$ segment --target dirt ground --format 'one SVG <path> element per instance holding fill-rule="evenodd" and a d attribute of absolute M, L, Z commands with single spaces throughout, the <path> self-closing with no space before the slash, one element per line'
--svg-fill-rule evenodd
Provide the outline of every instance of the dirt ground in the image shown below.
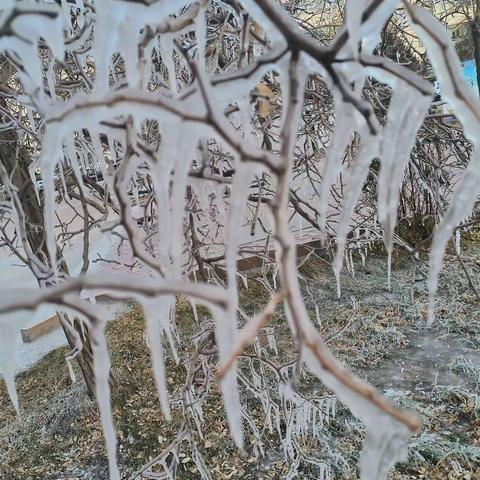
<path fill-rule="evenodd" d="M 385 255 L 380 251 L 368 256 L 364 267 L 358 256 L 355 261 L 355 276 L 346 273 L 342 279 L 342 299 L 337 299 L 334 278 L 327 260 L 311 255 L 299 270 L 309 310 L 337 356 L 361 376 L 367 379 L 399 405 L 419 411 L 423 420 L 423 430 L 411 440 L 408 463 L 396 465 L 391 479 L 479 479 L 480 463 L 480 306 L 456 258 L 449 254 L 441 278 L 436 321 L 429 331 L 425 329 L 428 300 L 426 286 L 427 263 L 405 254 L 396 254 L 393 264 L 392 289 L 387 291 Z M 103 439 L 96 404 L 87 397 L 81 382 L 71 383 L 63 358 L 66 349 L 61 348 L 50 353 L 35 366 L 16 377 L 22 412 L 18 419 L 11 408 L 4 385 L 0 383 L 0 478 L 8 480 L 56 479 L 108 479 Z M 119 458 L 125 479 L 167 445 L 180 421 L 180 410 L 173 408 L 173 422 L 167 424 L 159 411 L 146 343 L 143 336 L 144 324 L 141 308 L 133 307 L 131 311 L 109 325 L 108 336 L 114 374 L 118 382 L 113 401 L 113 409 L 119 441 Z M 284 477 L 287 467 L 273 438 L 266 438 L 268 455 L 258 459 L 247 450 L 246 456 L 239 455 L 229 437 L 219 391 L 213 389 L 204 407 L 206 436 L 199 446 L 215 479 L 279 479 Z M 337 479 L 358 479 L 357 462 L 364 431 L 358 421 L 339 404 L 336 415 L 323 430 L 315 454 L 330 465 L 331 477 Z M 470 239 L 463 244 L 462 257 L 474 285 L 480 287 L 480 245 L 477 239 Z M 242 293 L 242 307 L 249 312 L 258 311 L 267 299 L 258 282 L 250 281 Z M 294 345 L 288 335 L 283 314 L 273 319 L 280 355 L 293 358 L 296 354 Z M 178 329 L 188 338 L 197 328 L 189 303 L 179 299 L 176 315 Z M 169 384 L 174 398 L 185 377 L 185 367 L 175 365 L 170 355 L 167 360 Z M 181 469 L 177 478 L 199 478 L 186 449 L 181 455 Z M 299 387 L 312 396 L 324 390 L 319 381 L 307 375 Z M 306 467 L 299 478 L 318 478 L 315 472 Z M 181 345 L 181 355 L 188 355 L 189 345 Z"/>

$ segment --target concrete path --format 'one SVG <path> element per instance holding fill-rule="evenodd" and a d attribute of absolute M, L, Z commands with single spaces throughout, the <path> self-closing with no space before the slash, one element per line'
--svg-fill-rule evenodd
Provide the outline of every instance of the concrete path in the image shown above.
<path fill-rule="evenodd" d="M 29 368 L 37 362 L 49 352 L 57 348 L 67 344 L 62 328 L 58 328 L 53 331 L 36 339 L 35 341 L 28 343 L 23 342 L 19 332 L 16 340 L 15 363 L 15 373 L 17 374 Z M 119 315 L 125 312 L 130 308 L 130 303 L 123 301 L 107 299 L 103 298 L 96 303 L 105 311 L 107 321 L 113 320 Z"/>

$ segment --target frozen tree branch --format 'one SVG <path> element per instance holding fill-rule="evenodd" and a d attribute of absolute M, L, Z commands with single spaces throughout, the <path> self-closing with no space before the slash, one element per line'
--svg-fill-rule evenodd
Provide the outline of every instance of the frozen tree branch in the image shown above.
<path fill-rule="evenodd" d="M 39 281 L 39 289 L 5 289 L 0 292 L 0 325 L 12 313 L 51 304 L 79 316 L 91 333 L 96 394 L 106 439 L 111 479 L 120 478 L 110 403 L 110 365 L 102 318 L 90 298 L 101 292 L 116 298 L 133 298 L 143 305 L 154 376 L 162 412 L 168 417 L 173 405 L 181 405 L 183 422 L 172 443 L 131 478 L 139 478 L 155 467 L 176 472 L 178 449 L 187 442 L 202 478 L 212 478 L 194 439 L 203 436 L 202 403 L 217 372 L 233 440 L 242 449 L 245 428 L 254 437 L 257 450 L 262 451 L 262 435 L 240 398 L 239 387 L 248 391 L 262 404 L 269 427 L 276 426 L 294 475 L 302 461 L 314 465 L 324 477 L 329 472 L 324 461 L 304 455 L 297 436 L 306 431 L 316 432 L 315 416 L 331 415 L 333 397 L 310 401 L 292 389 L 291 382 L 304 363 L 364 424 L 368 433 L 361 459 L 361 479 L 385 479 L 389 468 L 404 456 L 408 437 L 422 426 L 418 417 L 395 406 L 367 383 L 351 373 L 335 358 L 311 320 L 301 291 L 297 265 L 298 231 L 307 230 L 337 246 L 333 265 L 339 291 L 343 262 L 353 272 L 352 248 L 362 253 L 372 243 L 383 239 L 388 255 L 387 284 L 394 242 L 416 252 L 395 231 L 398 221 L 420 212 L 442 217 L 433 241 L 429 287 L 433 298 L 444 252 L 453 230 L 469 216 L 478 199 L 480 106 L 460 77 L 459 62 L 449 38 L 420 6 L 389 0 L 348 0 L 343 26 L 332 36 L 320 37 L 274 0 L 166 1 L 103 0 L 94 4 L 78 0 L 75 9 L 66 1 L 65 8 L 33 2 L 8 2 L 0 14 L 0 48 L 6 57 L 0 68 L 0 133 L 29 153 L 31 163 L 18 166 L 11 154 L 1 156 L 0 177 L 5 196 L 0 202 L 0 243 L 27 265 Z M 404 15 L 425 45 L 444 92 L 464 126 L 465 139 L 456 125 L 446 126 L 431 109 L 432 86 L 424 77 L 382 53 L 381 39 L 391 25 L 405 36 Z M 200 324 L 181 397 L 176 404 L 168 394 L 162 344 L 168 341 L 176 361 L 175 302 L 178 295 L 189 298 L 197 321 L 196 301 L 208 306 L 214 318 Z M 248 316 L 240 307 L 238 279 L 248 280 L 239 270 L 239 259 L 252 252 L 271 269 L 271 279 L 263 281 L 271 298 L 257 315 Z M 269 322 L 282 301 L 297 354 L 292 362 L 280 366 L 267 357 L 259 339 L 265 337 L 271 350 L 276 350 L 275 333 Z M 112 273 L 91 273 L 92 265 L 140 269 L 140 277 L 130 282 Z M 73 341 L 69 362 L 84 349 L 71 320 L 62 313 L 62 325 Z M 26 207 L 33 202 L 43 213 L 35 245 Z M 64 255 L 79 236 L 82 243 L 80 264 L 70 269 Z M 97 251 L 94 238 L 100 227 L 117 253 Z M 30 179 L 28 200 L 13 176 L 18 167 Z M 452 170 L 465 171 L 454 194 Z M 266 376 L 274 377 L 279 392 L 270 392 Z M 446 147 L 438 149 L 432 138 L 441 138 Z M 59 212 L 68 206 L 70 220 Z M 14 378 L 7 378 L 10 393 Z"/>

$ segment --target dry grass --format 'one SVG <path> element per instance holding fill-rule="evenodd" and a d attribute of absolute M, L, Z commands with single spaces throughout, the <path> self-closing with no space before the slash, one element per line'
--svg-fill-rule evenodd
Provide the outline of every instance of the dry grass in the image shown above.
<path fill-rule="evenodd" d="M 104 445 L 96 406 L 87 396 L 80 382 L 72 386 L 63 359 L 65 348 L 50 353 L 34 367 L 16 378 L 22 410 L 21 418 L 16 419 L 2 382 L 0 390 L 0 478 L 7 480 L 59 479 L 103 479 L 107 477 Z M 401 351 L 406 357 L 415 350 L 415 340 L 421 332 L 426 309 L 425 264 L 400 255 L 395 262 L 392 293 L 385 290 L 385 266 L 382 257 L 370 257 L 365 268 L 357 265 L 356 278 L 344 278 L 342 300 L 337 300 L 329 266 L 321 259 L 311 259 L 300 269 L 309 310 L 315 315 L 315 303 L 320 306 L 322 334 L 333 338 L 331 345 L 337 355 L 363 376 L 367 377 L 380 388 L 386 387 L 378 377 Z M 420 378 L 413 378 L 408 392 L 393 393 L 394 400 L 403 405 L 420 411 L 425 421 L 424 432 L 413 440 L 409 464 L 398 466 L 391 478 L 477 479 L 480 466 L 480 402 L 473 371 L 478 365 L 458 362 L 446 367 L 462 379 L 462 385 L 427 388 Z M 144 326 L 141 309 L 136 307 L 108 326 L 107 332 L 114 374 L 119 384 L 112 403 L 119 441 L 119 458 L 126 477 L 166 446 L 180 423 L 179 409 L 174 409 L 173 423 L 166 423 L 160 413 L 151 373 L 148 349 L 143 337 Z M 229 437 L 218 390 L 213 389 L 204 408 L 206 438 L 199 444 L 215 479 L 229 478 L 234 479 L 281 478 L 287 469 L 280 457 L 271 457 L 260 461 L 248 454 L 244 459 L 238 455 Z M 480 347 L 479 325 L 479 308 L 458 266 L 451 260 L 442 278 L 438 320 L 432 335 L 453 335 L 463 341 L 469 350 Z M 323 452 L 332 463 L 335 479 L 357 478 L 356 464 L 363 433 L 360 425 L 344 409 L 340 409 L 337 417 L 325 431 Z M 245 310 L 253 313 L 268 299 L 259 284 L 251 281 L 242 294 L 242 304 Z M 185 333 L 185 338 L 197 328 L 188 302 L 179 301 L 177 308 L 177 327 Z M 295 352 L 280 311 L 274 320 L 283 357 L 293 357 Z M 185 376 L 185 367 L 174 364 L 169 354 L 167 363 L 172 397 L 176 398 Z M 480 270 L 475 262 L 480 254 L 476 243 L 470 242 L 464 254 L 473 279 L 480 285 Z M 199 478 L 194 465 L 184 452 L 182 479 Z M 322 388 L 315 380 L 309 379 L 299 387 L 307 391 Z M 185 358 L 191 347 L 187 341 L 181 348 Z M 352 317 L 352 295 L 359 306 Z M 305 470 L 303 478 L 316 478 Z"/>

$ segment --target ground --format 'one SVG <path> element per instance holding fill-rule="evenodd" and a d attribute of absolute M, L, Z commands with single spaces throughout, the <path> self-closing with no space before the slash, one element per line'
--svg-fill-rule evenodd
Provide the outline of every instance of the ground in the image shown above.
<path fill-rule="evenodd" d="M 426 332 L 427 297 L 426 284 L 427 263 L 400 252 L 394 256 L 391 292 L 387 290 L 385 254 L 380 250 L 369 253 L 364 267 L 359 257 L 355 259 L 355 277 L 347 273 L 342 279 L 342 299 L 336 299 L 336 289 L 328 260 L 311 255 L 300 268 L 300 276 L 311 316 L 318 316 L 320 329 L 338 357 L 397 403 L 420 413 L 424 424 L 421 432 L 411 440 L 409 462 L 397 465 L 391 479 L 479 479 L 480 463 L 480 398 L 477 393 L 480 377 L 480 306 L 455 256 L 447 255 L 437 302 L 437 319 L 432 328 Z M 81 382 L 71 383 L 64 359 L 65 349 L 57 349 L 49 354 L 34 367 L 18 376 L 17 383 L 21 405 L 21 417 L 17 418 L 9 402 L 4 386 L 0 383 L 0 478 L 7 480 L 54 479 L 107 479 L 105 451 L 96 405 L 86 394 Z M 173 422 L 167 423 L 159 411 L 144 334 L 143 310 L 133 304 L 131 311 L 108 325 L 108 337 L 116 383 L 113 407 L 119 443 L 119 457 L 125 478 L 167 446 L 181 419 L 181 411 L 175 408 Z M 229 437 L 219 391 L 213 388 L 204 407 L 205 438 L 198 445 L 216 479 L 283 478 L 287 468 L 272 437 L 265 440 L 273 452 L 258 460 L 247 447 L 245 455 L 239 455 Z M 336 415 L 322 430 L 321 439 L 311 443 L 321 447 L 319 456 L 331 465 L 332 478 L 341 479 L 357 478 L 358 453 L 363 437 L 361 425 L 339 404 Z M 462 257 L 474 285 L 480 287 L 480 248 L 477 238 L 465 238 Z M 242 307 L 249 312 L 257 311 L 267 298 L 259 283 L 250 280 L 242 292 Z M 280 356 L 293 359 L 296 354 L 281 313 L 274 318 Z M 189 303 L 179 298 L 176 315 L 178 329 L 187 336 L 197 329 Z M 185 377 L 185 366 L 175 364 L 169 354 L 167 362 L 169 384 L 174 399 Z M 181 465 L 178 478 L 200 478 L 186 449 L 180 453 Z M 298 385 L 306 395 L 315 395 L 324 388 L 308 374 Z M 306 468 L 300 478 L 319 478 L 313 471 Z M 186 356 L 191 350 L 186 342 L 182 351 Z"/>

